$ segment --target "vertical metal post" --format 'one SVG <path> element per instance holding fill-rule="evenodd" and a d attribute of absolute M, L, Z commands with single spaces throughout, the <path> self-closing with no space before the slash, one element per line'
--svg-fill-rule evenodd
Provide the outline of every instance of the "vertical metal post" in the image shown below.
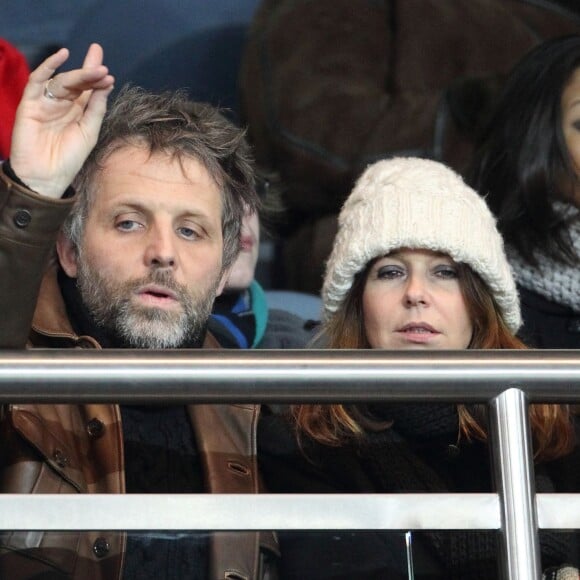
<path fill-rule="evenodd" d="M 491 401 L 490 432 L 494 463 L 495 480 L 500 499 L 502 526 L 501 535 L 501 553 L 504 572 L 508 580 L 540 580 L 541 570 L 535 498 L 535 488 L 532 451 L 528 417 L 528 408 L 525 393 L 518 389 L 513 388 L 503 392 Z"/>

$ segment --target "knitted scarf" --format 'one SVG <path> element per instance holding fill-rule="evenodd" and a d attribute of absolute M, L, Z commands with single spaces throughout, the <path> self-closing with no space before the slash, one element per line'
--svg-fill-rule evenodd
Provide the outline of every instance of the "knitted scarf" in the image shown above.
<path fill-rule="evenodd" d="M 580 268 L 578 264 L 570 265 L 555 261 L 539 249 L 534 252 L 538 265 L 534 266 L 525 261 L 515 248 L 508 245 L 506 251 L 517 282 L 521 287 L 534 292 L 555 303 L 569 307 L 575 312 L 580 312 Z M 555 212 L 569 223 L 568 228 L 576 256 L 580 261 L 580 210 L 570 204 L 555 201 L 553 205 Z"/>
<path fill-rule="evenodd" d="M 380 419 L 393 421 L 392 428 L 369 434 L 359 446 L 358 453 L 365 470 L 377 484 L 378 491 L 390 493 L 428 492 L 457 493 L 490 492 L 492 485 L 487 444 L 476 441 L 457 440 L 459 424 L 456 405 L 435 403 L 431 404 L 390 404 L 374 407 L 373 415 Z M 489 580 L 497 577 L 498 540 L 496 532 L 471 530 L 448 532 L 450 531 L 414 531 L 413 536 L 437 559 L 445 571 L 443 577 L 447 580 Z M 544 531 L 540 535 L 541 550 L 544 566 L 561 565 L 566 559 L 569 548 L 570 536 Z M 554 491 L 553 485 L 542 466 L 536 466 L 536 486 L 539 491 Z M 453 448 L 457 452 L 448 454 Z"/>

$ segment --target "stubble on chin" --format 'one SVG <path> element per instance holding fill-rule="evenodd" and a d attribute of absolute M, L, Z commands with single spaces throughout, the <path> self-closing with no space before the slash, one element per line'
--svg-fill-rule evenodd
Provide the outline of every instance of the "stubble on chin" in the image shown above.
<path fill-rule="evenodd" d="M 108 280 L 97 271 L 84 263 L 80 264 L 77 282 L 82 299 L 96 324 L 108 332 L 118 337 L 132 348 L 145 349 L 167 349 L 201 344 L 216 293 L 217 282 L 203 295 L 194 297 L 181 285 L 175 282 L 170 272 L 158 270 L 143 279 L 120 283 Z M 137 290 L 146 284 L 161 284 L 176 293 L 180 308 L 175 310 L 169 310 L 137 304 L 133 299 Z"/>

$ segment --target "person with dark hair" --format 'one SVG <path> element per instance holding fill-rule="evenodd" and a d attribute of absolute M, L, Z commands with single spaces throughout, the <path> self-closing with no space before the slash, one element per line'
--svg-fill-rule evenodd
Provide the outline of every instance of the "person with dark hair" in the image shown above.
<path fill-rule="evenodd" d="M 115 81 L 103 64 L 102 47 L 92 44 L 80 69 L 54 74 L 69 56 L 65 48 L 48 57 L 31 75 L 16 115 L 10 159 L 0 167 L 0 259 L 1 349 L 56 348 L 219 349 L 219 344 L 207 327 L 214 298 L 221 291 L 228 270 L 238 254 L 241 223 L 246 208 L 257 209 L 253 163 L 243 132 L 210 106 L 190 102 L 182 93 L 153 94 L 138 88 L 123 89 L 107 112 L 107 99 Z M 25 405 L 0 406 L 0 491 L 8 493 L 258 493 L 260 484 L 255 465 L 255 434 L 258 411 L 255 405 Z M 277 546 L 274 534 L 250 532 L 235 534 L 128 534 L 112 532 L 63 533 L 35 531 L 0 534 L 0 577 L 21 580 L 33 578 L 107 579 L 223 578 L 238 577 L 261 580 L 274 574 Z"/>
<path fill-rule="evenodd" d="M 508 256 L 514 271 L 521 298 L 524 324 L 521 335 L 528 344 L 541 348 L 580 348 L 580 35 L 570 35 L 543 43 L 527 54 L 512 71 L 482 137 L 471 167 L 469 180 L 485 199 L 498 218 L 498 226 L 506 241 Z"/>
<path fill-rule="evenodd" d="M 580 3 L 574 0 L 358 0 L 261 0 L 249 33 L 241 70 L 241 103 L 258 163 L 280 173 L 290 220 L 283 232 L 285 276 L 281 283 L 290 289 L 318 293 L 336 229 L 336 216 L 357 177 L 368 164 L 383 158 L 408 155 L 436 159 L 463 173 L 471 158 L 475 139 L 508 72 L 525 53 L 544 39 L 580 32 Z M 310 255 L 307 269 L 304 265 L 303 255 Z"/>
<path fill-rule="evenodd" d="M 329 348 L 435 351 L 441 349 L 525 349 L 515 334 L 521 322 L 517 291 L 494 218 L 483 200 L 454 171 L 435 161 L 413 158 L 395 158 L 374 163 L 363 173 L 340 212 L 338 233 L 327 266 L 323 289 L 324 316 L 323 331 Z M 489 467 L 488 429 L 485 406 L 414 402 L 407 404 L 388 403 L 345 406 L 314 404 L 293 405 L 291 417 L 264 415 L 259 430 L 259 460 L 268 490 L 279 492 L 375 492 L 394 493 L 433 492 L 464 493 L 492 491 L 492 479 Z M 308 537 L 280 534 L 284 577 L 293 579 L 408 578 L 404 547 L 387 534 L 332 534 Z M 498 539 L 493 532 L 437 531 L 413 533 L 415 578 L 471 580 L 497 578 Z M 549 467 L 553 460 L 566 457 L 575 445 L 573 426 L 567 405 L 532 405 L 529 412 L 536 469 L 537 490 L 555 490 Z M 541 534 L 542 561 L 545 568 L 565 564 L 570 554 L 570 539 L 551 533 Z"/>

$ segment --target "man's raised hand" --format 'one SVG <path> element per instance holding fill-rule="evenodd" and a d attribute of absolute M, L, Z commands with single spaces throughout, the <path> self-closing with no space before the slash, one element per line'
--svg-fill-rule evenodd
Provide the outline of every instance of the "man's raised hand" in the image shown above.
<path fill-rule="evenodd" d="M 106 109 L 107 97 L 113 88 L 114 80 L 103 63 L 103 51 L 100 45 L 92 44 L 88 50 L 81 68 L 56 74 L 56 70 L 67 60 L 69 53 L 65 47 L 49 57 L 32 72 L 17 111 L 13 133 L 10 156 L 11 166 L 18 177 L 30 188 L 40 194 L 58 199 L 71 183 L 95 145 Z"/>

